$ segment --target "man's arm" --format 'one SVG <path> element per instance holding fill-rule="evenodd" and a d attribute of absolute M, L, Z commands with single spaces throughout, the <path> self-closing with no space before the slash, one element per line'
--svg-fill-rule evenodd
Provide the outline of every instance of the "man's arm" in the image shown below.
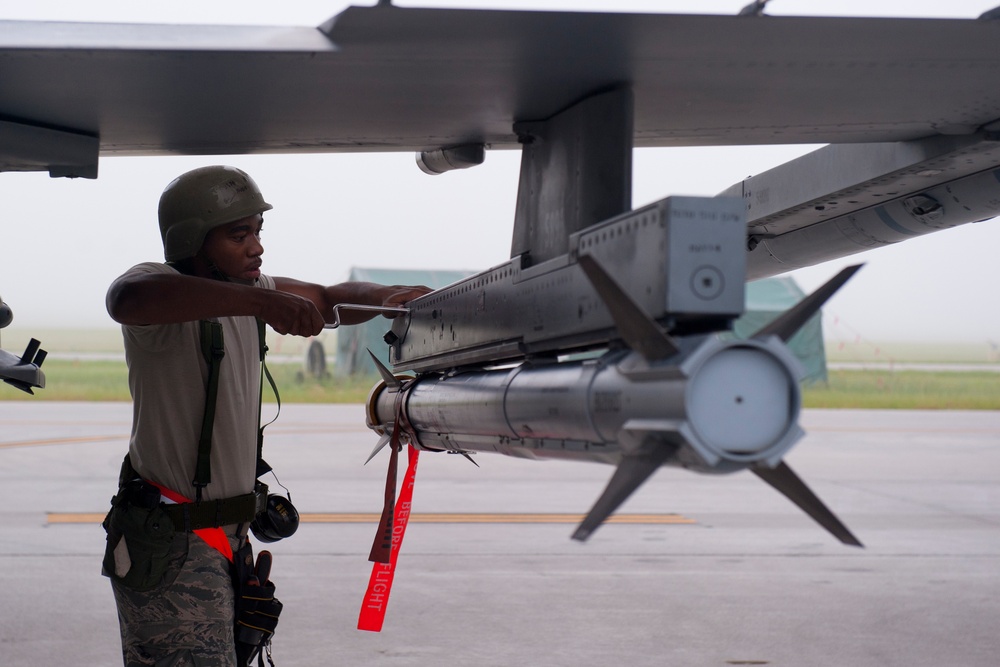
<path fill-rule="evenodd" d="M 112 283 L 106 298 L 107 311 L 115 321 L 127 325 L 169 324 L 215 317 L 238 316 L 258 316 L 279 333 L 306 336 L 316 335 L 323 330 L 324 320 L 313 301 L 291 291 L 263 289 L 227 282 L 178 274 L 155 273 L 125 274 Z"/>
<path fill-rule="evenodd" d="M 431 291 L 427 286 L 385 285 L 366 282 L 347 282 L 325 287 L 317 284 L 303 282 L 289 278 L 274 277 L 276 290 L 298 295 L 307 299 L 315 305 L 326 322 L 334 322 L 333 307 L 339 304 L 356 304 L 374 306 L 399 307 L 410 301 Z M 357 324 L 372 319 L 377 313 L 352 310 L 340 311 L 340 323 L 346 325 Z"/>

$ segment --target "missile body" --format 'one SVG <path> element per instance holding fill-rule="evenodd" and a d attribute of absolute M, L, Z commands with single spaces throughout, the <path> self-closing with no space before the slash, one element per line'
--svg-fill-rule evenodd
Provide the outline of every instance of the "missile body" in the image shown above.
<path fill-rule="evenodd" d="M 522 457 L 585 460 L 617 464 L 625 457 L 655 452 L 661 463 L 712 473 L 732 472 L 758 463 L 772 468 L 802 435 L 798 422 L 800 403 L 798 362 L 777 337 L 740 341 L 711 335 L 682 340 L 680 351 L 671 358 L 651 363 L 635 352 L 611 351 L 596 359 L 534 365 L 526 362 L 509 369 L 474 371 L 440 375 L 426 374 L 396 390 L 381 383 L 371 393 L 368 409 L 369 426 L 383 435 L 392 429 L 398 413 L 410 442 L 421 449 L 457 452 L 487 451 Z"/>

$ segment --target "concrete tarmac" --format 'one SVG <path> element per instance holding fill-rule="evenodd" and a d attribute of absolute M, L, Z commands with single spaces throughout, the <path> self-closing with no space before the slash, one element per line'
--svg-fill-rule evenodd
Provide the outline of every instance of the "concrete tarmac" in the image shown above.
<path fill-rule="evenodd" d="M 867 546 L 863 549 L 843 546 L 749 472 L 715 478 L 671 469 L 660 470 L 618 512 L 627 516 L 680 514 L 688 523 L 607 524 L 584 545 L 570 540 L 571 523 L 527 523 L 530 513 L 583 514 L 599 495 L 613 470 L 600 464 L 528 461 L 482 454 L 477 468 L 458 455 L 423 453 L 417 474 L 413 513 L 469 513 L 468 523 L 412 522 L 407 530 L 382 633 L 360 632 L 355 626 L 372 565 L 366 561 L 376 525 L 346 522 L 345 513 L 380 513 L 388 451 L 362 466 L 376 439 L 364 426 L 362 406 L 285 406 L 267 433 L 265 453 L 302 513 L 334 515 L 302 526 L 294 537 L 271 545 L 277 594 L 285 606 L 273 645 L 278 667 L 325 665 L 582 667 L 594 665 L 665 666 L 992 666 L 1000 663 L 1000 412 L 804 411 L 802 422 L 808 433 L 786 460 Z M 6 504 L 0 518 L 0 666 L 121 665 L 116 612 L 108 581 L 99 574 L 105 534 L 92 515 L 106 513 L 129 432 L 129 404 L 0 402 L 0 472 Z M 488 514 L 511 513 L 506 523 L 487 523 Z M 76 524 L 58 513 L 88 513 Z"/>

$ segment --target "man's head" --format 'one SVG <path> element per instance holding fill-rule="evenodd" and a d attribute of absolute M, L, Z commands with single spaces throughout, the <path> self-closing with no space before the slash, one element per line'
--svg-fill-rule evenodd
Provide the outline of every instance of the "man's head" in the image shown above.
<path fill-rule="evenodd" d="M 257 214 L 218 226 L 210 230 L 206 236 L 201 248 L 195 257 L 180 261 L 177 268 L 183 272 L 203 277 L 228 280 L 250 285 L 259 280 L 262 261 L 263 247 L 260 240 L 260 235 L 263 222 L 262 216 Z"/>
<path fill-rule="evenodd" d="M 271 205 L 265 202 L 256 183 L 243 170 L 227 166 L 208 166 L 184 173 L 169 184 L 160 197 L 158 213 L 160 230 L 166 261 L 171 262 L 192 258 L 198 253 L 210 231 L 218 227 L 255 216 L 259 217 L 264 212 L 271 209 Z"/>

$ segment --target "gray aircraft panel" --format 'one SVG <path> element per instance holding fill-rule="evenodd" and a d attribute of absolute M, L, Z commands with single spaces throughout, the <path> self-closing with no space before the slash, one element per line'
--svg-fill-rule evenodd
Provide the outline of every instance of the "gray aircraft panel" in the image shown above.
<path fill-rule="evenodd" d="M 966 133 L 1000 117 L 1000 22 L 965 20 L 748 17 L 382 8 L 350 8 L 319 29 L 194 26 L 0 22 L 0 118 L 12 125 L 98 137 L 101 154 L 201 154 L 374 150 L 418 150 L 479 141 L 501 148 L 516 147 L 513 121 L 544 119 L 596 90 L 627 83 L 635 92 L 635 142 L 639 146 L 888 141 L 913 139 L 937 133 Z M 28 146 L 11 146 L 0 140 L 0 169 L 39 168 Z"/>

